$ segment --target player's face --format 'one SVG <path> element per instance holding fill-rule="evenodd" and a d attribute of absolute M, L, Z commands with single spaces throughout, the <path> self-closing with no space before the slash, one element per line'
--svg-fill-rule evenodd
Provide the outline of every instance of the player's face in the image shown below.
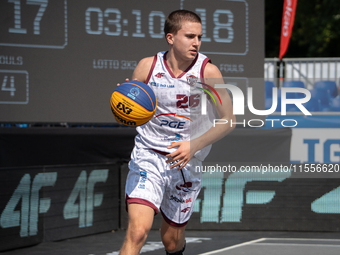
<path fill-rule="evenodd" d="M 196 56 L 198 54 L 201 43 L 202 31 L 202 27 L 200 23 L 194 22 L 184 21 L 181 28 L 177 33 L 177 34 L 173 36 L 173 47 L 175 54 L 182 58 L 186 60 L 193 60 Z"/>

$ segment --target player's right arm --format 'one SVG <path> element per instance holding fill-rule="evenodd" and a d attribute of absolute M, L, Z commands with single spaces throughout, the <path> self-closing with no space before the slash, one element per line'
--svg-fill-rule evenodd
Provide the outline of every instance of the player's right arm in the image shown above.
<path fill-rule="evenodd" d="M 134 71 L 132 76 L 132 80 L 137 80 L 145 83 L 147 79 L 149 73 L 154 59 L 154 57 L 146 57 L 148 58 L 143 58 L 138 64 Z"/>

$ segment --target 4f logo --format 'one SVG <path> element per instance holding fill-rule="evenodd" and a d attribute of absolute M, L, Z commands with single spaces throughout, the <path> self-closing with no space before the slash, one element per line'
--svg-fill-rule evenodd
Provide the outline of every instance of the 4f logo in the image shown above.
<path fill-rule="evenodd" d="M 155 77 L 160 78 L 162 78 L 165 74 L 166 73 L 162 73 L 160 72 L 156 74 Z"/>
<path fill-rule="evenodd" d="M 188 207 L 182 210 L 180 211 L 184 213 L 185 213 L 189 211 L 191 207 Z"/>
<path fill-rule="evenodd" d="M 21 179 L 19 184 L 15 190 L 0 217 L 0 227 L 5 228 L 20 227 L 20 236 L 23 237 L 34 236 L 38 234 L 38 224 L 39 214 L 48 212 L 51 205 L 51 199 L 47 197 L 40 197 L 41 193 L 40 191 L 43 187 L 55 185 L 57 178 L 57 172 L 51 172 L 49 173 L 39 173 L 32 180 L 32 176 L 29 174 L 25 174 Z"/>
<path fill-rule="evenodd" d="M 129 114 L 132 112 L 132 109 L 124 105 L 123 103 L 119 102 L 117 106 L 117 110 L 118 109 L 128 115 Z"/>
<path fill-rule="evenodd" d="M 109 171 L 108 169 L 103 169 L 101 170 L 92 170 L 88 177 L 86 170 L 83 170 L 80 174 L 70 195 L 64 207 L 63 212 L 64 219 L 74 219 L 78 218 L 79 224 L 79 228 L 88 227 L 93 226 L 93 219 L 94 207 L 101 206 L 103 201 L 104 195 L 103 193 L 94 193 L 95 185 L 99 182 L 105 183 L 108 177 Z"/>

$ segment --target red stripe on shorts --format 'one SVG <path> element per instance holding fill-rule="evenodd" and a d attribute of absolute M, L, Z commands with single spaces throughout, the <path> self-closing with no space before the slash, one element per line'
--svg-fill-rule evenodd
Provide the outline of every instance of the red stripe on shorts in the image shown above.
<path fill-rule="evenodd" d="M 158 214 L 159 210 L 158 209 L 154 204 L 147 200 L 139 198 L 130 198 L 127 194 L 126 197 L 125 201 L 126 205 L 126 210 L 128 213 L 128 207 L 127 203 L 131 204 L 135 203 L 136 204 L 140 204 L 148 206 L 152 208 L 155 212 L 155 214 Z"/>

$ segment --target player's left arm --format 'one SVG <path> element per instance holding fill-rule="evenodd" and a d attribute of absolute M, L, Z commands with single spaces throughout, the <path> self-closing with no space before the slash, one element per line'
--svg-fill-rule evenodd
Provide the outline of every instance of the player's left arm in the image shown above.
<path fill-rule="evenodd" d="M 219 116 L 220 120 L 204 134 L 196 139 L 191 141 L 191 149 L 193 149 L 195 154 L 199 150 L 219 140 L 225 136 L 232 131 L 235 127 L 235 125 L 231 125 L 231 123 L 235 123 L 236 119 L 233 113 L 233 108 L 231 99 L 228 92 L 225 88 L 214 88 L 217 92 L 221 99 L 222 105 L 215 94 L 213 94 L 217 103 L 216 105 L 216 109 Z M 223 78 L 221 73 L 215 65 L 208 63 L 205 69 L 204 76 L 205 83 L 213 87 L 217 84 L 224 84 Z M 227 120 L 227 124 L 225 124 L 225 120 Z"/>
<path fill-rule="evenodd" d="M 215 95 L 214 96 L 217 103 L 216 109 L 220 119 L 217 123 L 201 136 L 193 140 L 189 141 L 180 141 L 172 144 L 167 148 L 173 148 L 178 147 L 178 149 L 172 153 L 167 155 L 169 159 L 167 162 L 177 162 L 171 166 L 171 168 L 178 167 L 178 170 L 182 168 L 186 165 L 196 152 L 205 147 L 219 140 L 225 136 L 232 131 L 235 127 L 234 125 L 230 125 L 231 122 L 235 123 L 236 119 L 233 113 L 233 111 L 231 99 L 226 89 L 224 88 L 216 88 L 216 90 L 221 99 L 222 105 Z M 204 79 L 205 83 L 215 88 L 215 84 L 224 84 L 223 78 L 221 73 L 215 65 L 208 63 L 206 66 L 204 73 Z M 225 124 L 225 120 L 227 120 L 227 124 Z"/>

